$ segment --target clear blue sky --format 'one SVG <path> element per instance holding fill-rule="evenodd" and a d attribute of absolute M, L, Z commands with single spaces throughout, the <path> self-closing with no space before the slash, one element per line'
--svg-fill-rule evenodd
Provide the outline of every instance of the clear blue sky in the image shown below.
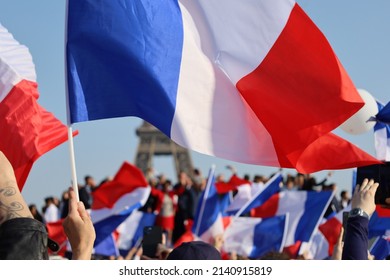
<path fill-rule="evenodd" d="M 302 0 L 298 2 L 301 6 L 323 32 L 328 39 L 356 86 L 365 89 L 382 102 L 388 102 L 390 98 L 389 90 L 390 60 L 390 1 L 386 0 L 369 1 L 365 0 Z M 64 61 L 65 1 L 47 0 L 34 1 L 28 0 L 1 0 L 0 5 L 0 21 L 14 36 L 17 40 L 29 48 L 36 66 L 40 96 L 39 103 L 53 113 L 62 121 L 66 123 Z M 73 127 L 81 132 L 75 139 L 76 163 L 79 183 L 87 173 L 94 176 L 97 181 L 115 173 L 124 160 L 133 162 L 138 142 L 135 130 L 142 122 L 137 118 L 123 118 L 78 124 Z M 71 177 L 69 163 L 68 144 L 66 143 L 44 155 L 35 163 L 24 189 L 23 193 L 28 203 L 33 202 L 41 206 L 44 197 L 50 195 L 59 196 L 69 186 Z M 226 173 L 225 166 L 230 162 L 192 152 L 194 164 L 206 174 L 211 164 L 216 164 L 217 173 Z M 337 134 L 353 143 L 374 156 L 374 141 L 372 132 L 356 136 L 347 134 L 340 130 L 336 130 Z M 241 176 L 245 173 L 268 175 L 278 169 L 274 168 L 233 163 Z M 170 158 L 159 158 L 154 161 L 155 170 L 166 174 L 175 180 L 173 166 Z M 335 171 L 333 181 L 339 185 L 339 189 L 349 189 L 351 185 L 351 170 Z M 324 177 L 326 171 L 314 175 L 320 179 Z M 284 170 L 290 173 L 295 174 L 295 170 Z"/>

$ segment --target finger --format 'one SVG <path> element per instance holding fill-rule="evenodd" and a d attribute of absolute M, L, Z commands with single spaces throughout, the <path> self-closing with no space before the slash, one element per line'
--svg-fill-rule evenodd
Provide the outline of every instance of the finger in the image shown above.
<path fill-rule="evenodd" d="M 353 193 L 353 196 L 356 196 L 360 189 L 360 185 L 358 184 L 357 184 Z"/>
<path fill-rule="evenodd" d="M 69 214 L 73 214 L 77 213 L 78 209 L 77 200 L 76 195 L 73 189 L 73 188 L 70 187 L 68 191 L 69 193 Z"/>
<path fill-rule="evenodd" d="M 390 198 L 386 198 L 385 202 L 390 205 Z"/>
<path fill-rule="evenodd" d="M 359 190 L 360 192 L 364 190 L 368 184 L 369 182 L 367 178 L 365 178 L 362 183 Z"/>
<path fill-rule="evenodd" d="M 81 202 L 78 202 L 78 212 L 81 218 L 85 221 L 90 219 L 89 213 L 87 212 L 83 203 L 83 202 L 79 201 Z"/>
<path fill-rule="evenodd" d="M 379 186 L 379 183 L 375 183 L 370 187 L 370 191 L 374 194 L 375 194 Z"/>

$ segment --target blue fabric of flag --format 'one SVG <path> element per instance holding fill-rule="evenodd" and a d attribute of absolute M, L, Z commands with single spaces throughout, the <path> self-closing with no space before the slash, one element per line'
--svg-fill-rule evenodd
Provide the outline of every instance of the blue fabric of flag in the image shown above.
<path fill-rule="evenodd" d="M 379 108 L 379 111 L 377 115 L 376 114 L 376 119 L 377 121 L 390 124 L 390 102 L 383 106 L 381 107 L 383 108 Z"/>
<path fill-rule="evenodd" d="M 136 244 L 139 239 L 143 237 L 143 231 L 144 227 L 149 226 L 153 226 L 155 222 L 156 218 L 156 215 L 152 213 L 143 213 L 143 214 L 137 225 L 133 225 L 137 227 L 132 238 L 132 241 L 130 247 L 126 249 L 122 248 L 118 248 L 121 255 L 125 257 L 131 248 L 133 248 Z M 125 234 L 127 233 L 122 233 Z"/>
<path fill-rule="evenodd" d="M 308 242 L 313 234 L 314 231 L 317 227 L 321 218 L 322 218 L 334 194 L 332 191 L 323 191 L 319 192 L 311 191 L 307 191 L 307 198 L 305 204 L 305 210 L 302 216 L 299 221 L 295 234 L 295 240 L 305 241 Z"/>
<path fill-rule="evenodd" d="M 95 246 L 96 246 L 106 238 L 135 210 L 143 206 L 140 202 L 122 211 L 116 215 L 112 215 L 98 222 L 94 223 L 95 232 L 96 232 Z"/>
<path fill-rule="evenodd" d="M 68 0 L 67 42 L 67 60 L 68 100 L 71 123 L 108 118 L 131 116 L 141 117 L 156 126 L 163 132 L 169 136 L 172 121 L 175 109 L 183 41 L 183 29 L 181 13 L 177 0 Z"/>
<path fill-rule="evenodd" d="M 390 125 L 386 124 L 387 123 L 381 122 L 386 120 L 386 118 L 390 118 L 390 116 L 388 116 L 386 115 L 388 114 L 390 115 L 390 113 L 386 113 L 386 111 L 378 120 L 378 115 L 376 117 L 377 121 L 374 127 L 374 131 L 376 131 L 385 128 L 387 133 L 387 139 L 389 139 L 390 137 Z M 385 107 L 379 102 L 377 102 L 379 113 L 383 112 L 383 111 Z M 389 105 L 390 103 L 386 105 L 386 107 L 390 107 Z M 385 110 L 390 110 L 390 108 L 388 109 Z"/>
<path fill-rule="evenodd" d="M 369 233 L 368 237 L 371 238 L 383 235 L 387 232 L 386 231 L 390 229 L 390 217 L 381 217 L 377 214 L 376 210 L 371 217 L 370 219 L 368 229 L 369 227 Z"/>
<path fill-rule="evenodd" d="M 115 241 L 112 235 L 109 235 L 101 242 L 96 246 L 94 248 L 94 253 L 95 255 L 106 256 L 118 256 L 119 254 L 118 249 L 116 245 Z"/>
<path fill-rule="evenodd" d="M 220 214 L 222 217 L 222 208 L 225 207 L 221 205 L 221 200 L 215 186 L 215 178 L 216 177 L 212 176 L 211 183 L 208 193 L 205 191 L 201 194 L 194 219 L 194 223 L 192 227 L 192 231 L 198 236 L 200 236 L 204 233 L 214 224 Z M 202 203 L 204 205 L 202 208 Z M 204 196 L 207 195 L 207 197 Z"/>
<path fill-rule="evenodd" d="M 381 236 L 376 239 L 371 248 L 370 253 L 375 256 L 375 260 L 383 260 L 390 256 L 390 237 L 382 236 Z"/>
<path fill-rule="evenodd" d="M 260 257 L 266 253 L 270 251 L 278 251 L 281 249 L 284 239 L 284 235 L 286 220 L 286 214 L 281 216 L 277 216 L 270 218 L 263 219 L 260 223 L 255 226 L 254 232 L 253 249 L 249 256 L 251 258 L 256 258 Z"/>

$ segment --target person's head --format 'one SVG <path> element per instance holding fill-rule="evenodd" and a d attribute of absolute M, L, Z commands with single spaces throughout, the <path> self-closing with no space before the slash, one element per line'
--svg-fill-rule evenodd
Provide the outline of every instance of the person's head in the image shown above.
<path fill-rule="evenodd" d="M 69 197 L 69 193 L 66 189 L 66 191 L 63 191 L 61 198 L 62 201 L 68 201 Z"/>
<path fill-rule="evenodd" d="M 265 181 L 265 180 L 264 176 L 260 175 L 255 175 L 253 181 L 255 183 L 264 183 Z"/>
<path fill-rule="evenodd" d="M 43 200 L 45 200 L 45 204 L 48 205 L 55 203 L 54 202 L 54 197 L 50 196 L 51 197 L 47 197 Z"/>
<path fill-rule="evenodd" d="M 287 189 L 293 189 L 295 181 L 293 177 L 287 177 L 285 185 Z"/>
<path fill-rule="evenodd" d="M 89 175 L 88 175 L 84 177 L 85 184 L 90 186 L 93 187 L 95 186 L 95 182 L 93 177 Z"/>
<path fill-rule="evenodd" d="M 295 185 L 299 187 L 302 187 L 303 186 L 305 181 L 305 177 L 304 174 L 300 173 L 297 173 L 296 177 L 295 178 Z"/>
<path fill-rule="evenodd" d="M 172 190 L 172 184 L 170 180 L 166 180 L 163 184 L 162 187 L 163 187 L 162 191 L 163 189 L 163 192 L 168 192 Z"/>
<path fill-rule="evenodd" d="M 171 251 L 166 260 L 221 260 L 221 255 L 219 251 L 213 246 L 209 244 L 202 241 L 194 241 L 190 242 L 185 242 L 180 245 Z"/>
<path fill-rule="evenodd" d="M 38 212 L 38 210 L 35 204 L 30 204 L 29 207 L 29 209 L 32 215 L 35 216 Z"/>
<path fill-rule="evenodd" d="M 343 190 L 342 192 L 341 190 L 340 196 L 342 200 L 349 200 L 350 198 L 348 192 L 348 191 Z"/>

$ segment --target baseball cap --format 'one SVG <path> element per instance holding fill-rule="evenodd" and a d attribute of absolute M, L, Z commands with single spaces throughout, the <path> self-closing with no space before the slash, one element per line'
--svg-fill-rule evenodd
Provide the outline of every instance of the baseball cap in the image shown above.
<path fill-rule="evenodd" d="M 191 242 L 184 242 L 179 246 L 172 250 L 172 252 L 168 255 L 167 260 L 221 260 L 221 256 L 219 251 L 213 246 L 209 244 L 202 241 L 193 241 Z"/>

